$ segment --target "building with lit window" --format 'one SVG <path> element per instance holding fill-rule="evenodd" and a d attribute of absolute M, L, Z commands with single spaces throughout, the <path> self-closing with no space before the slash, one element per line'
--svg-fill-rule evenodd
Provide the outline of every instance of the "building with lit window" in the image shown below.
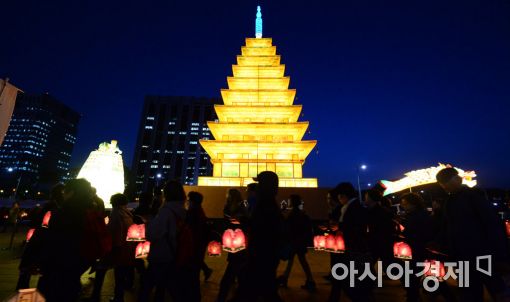
<path fill-rule="evenodd" d="M 199 176 L 211 175 L 212 169 L 209 156 L 201 147 L 199 141 L 211 138 L 211 134 L 206 122 L 217 118 L 213 106 L 220 103 L 221 99 L 200 97 L 162 96 L 147 96 L 145 100 L 138 135 L 133 162 L 132 169 L 134 175 L 135 191 L 137 195 L 169 179 L 180 179 L 183 184 L 196 185 Z"/>
<path fill-rule="evenodd" d="M 77 128 L 81 115 L 48 94 L 34 95 L 19 93 L 18 95 L 8 130 L 0 150 L 0 177 L 4 185 L 17 186 L 18 182 L 23 186 L 46 185 L 50 186 L 65 179 L 69 171 L 72 151 L 76 142 Z"/>

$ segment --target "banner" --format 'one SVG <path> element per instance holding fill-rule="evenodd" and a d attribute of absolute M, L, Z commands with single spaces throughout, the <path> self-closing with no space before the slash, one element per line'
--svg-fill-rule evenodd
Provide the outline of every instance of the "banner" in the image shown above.
<path fill-rule="evenodd" d="M 12 85 L 6 80 L 0 79 L 0 146 L 1 146 L 6 135 L 14 108 L 17 95 L 19 89 Z"/>

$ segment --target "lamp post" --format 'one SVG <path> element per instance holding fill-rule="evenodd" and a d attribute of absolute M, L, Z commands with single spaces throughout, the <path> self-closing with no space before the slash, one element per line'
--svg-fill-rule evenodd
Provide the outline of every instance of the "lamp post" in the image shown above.
<path fill-rule="evenodd" d="M 20 185 L 22 178 L 22 174 L 20 174 L 19 178 L 17 180 L 17 184 L 13 194 L 13 199 L 16 200 L 16 196 L 17 196 Z M 14 168 L 10 167 L 6 169 L 8 173 L 12 173 L 14 172 Z"/>
<path fill-rule="evenodd" d="M 159 188 L 160 179 L 162 178 L 162 174 L 160 173 L 159 172 L 156 176 L 156 180 L 157 188 Z"/>
<path fill-rule="evenodd" d="M 357 180 L 358 188 L 359 198 L 359 202 L 362 202 L 362 197 L 360 181 L 360 173 L 361 171 L 365 171 L 367 168 L 368 167 L 364 164 L 363 164 L 359 166 L 357 170 Z"/>

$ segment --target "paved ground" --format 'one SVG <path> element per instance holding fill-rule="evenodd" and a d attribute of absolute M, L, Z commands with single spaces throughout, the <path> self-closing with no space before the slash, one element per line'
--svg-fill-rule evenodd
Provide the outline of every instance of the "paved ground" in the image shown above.
<path fill-rule="evenodd" d="M 311 251 L 308 255 L 313 274 L 318 286 L 318 293 L 311 294 L 299 288 L 304 282 L 304 274 L 297 260 L 295 262 L 288 285 L 288 288 L 279 290 L 281 295 L 285 301 L 302 301 L 306 302 L 319 301 L 326 301 L 330 288 L 329 283 L 325 281 L 322 277 L 328 273 L 329 256 L 327 253 Z M 14 248 L 10 250 L 0 250 L 0 301 L 2 301 L 8 296 L 12 294 L 16 285 L 18 274 L 17 267 L 19 260 L 15 258 L 21 253 L 20 245 L 25 235 L 26 230 L 24 229 L 19 232 L 14 241 Z M 224 254 L 222 257 L 216 258 L 207 257 L 207 263 L 214 271 L 212 276 L 208 282 L 202 284 L 202 301 L 207 302 L 214 302 L 217 294 L 219 285 L 226 263 L 226 258 Z M 376 289 L 375 296 L 377 301 L 405 301 L 405 294 L 403 289 L 398 281 L 385 280 L 383 288 Z M 109 271 L 106 278 L 102 294 L 102 301 L 108 301 L 113 295 L 113 272 Z M 83 297 L 87 297 L 91 291 L 91 279 L 94 276 L 86 274 L 82 276 L 83 290 Z M 5 233 L 0 233 L 0 247 L 4 248 L 8 246 L 10 235 Z M 126 302 L 135 301 L 136 291 L 136 289 L 125 294 Z M 438 297 L 424 296 L 424 301 L 443 301 Z M 35 286 L 38 278 L 32 278 L 32 285 Z M 278 268 L 281 272 L 284 268 L 285 262 Z M 341 301 L 350 301 L 343 297 Z"/>

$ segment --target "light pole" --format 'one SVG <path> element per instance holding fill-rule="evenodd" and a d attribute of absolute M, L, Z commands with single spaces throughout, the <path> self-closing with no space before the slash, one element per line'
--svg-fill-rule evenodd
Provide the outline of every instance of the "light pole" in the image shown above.
<path fill-rule="evenodd" d="M 20 185 L 22 178 L 22 174 L 20 174 L 20 176 L 17 180 L 17 184 L 13 195 L 13 199 L 16 200 L 16 196 L 17 196 Z M 14 172 L 14 168 L 10 167 L 6 169 L 8 173 L 12 173 Z"/>
<path fill-rule="evenodd" d="M 359 198 L 359 202 L 362 202 L 362 197 L 360 181 L 360 173 L 361 171 L 365 171 L 367 168 L 368 167 L 364 164 L 358 166 L 357 171 L 357 180 L 358 188 Z"/>
<path fill-rule="evenodd" d="M 162 179 L 162 174 L 160 173 L 159 172 L 156 176 L 157 181 L 156 179 L 157 188 L 159 188 L 159 184 L 161 177 Z"/>

